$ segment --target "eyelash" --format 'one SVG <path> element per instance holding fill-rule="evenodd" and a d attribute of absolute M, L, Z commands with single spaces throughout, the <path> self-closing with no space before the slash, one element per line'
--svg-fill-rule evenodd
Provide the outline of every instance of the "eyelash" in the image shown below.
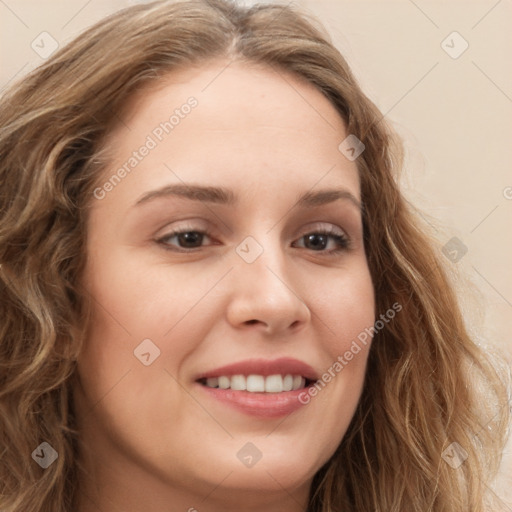
<path fill-rule="evenodd" d="M 344 234 L 340 233 L 332 227 L 327 229 L 318 229 L 307 233 L 298 238 L 300 240 L 311 234 L 327 236 L 336 241 L 338 248 L 327 251 L 323 250 L 319 251 L 310 250 L 313 252 L 322 253 L 326 256 L 335 256 L 342 252 L 343 252 L 350 248 L 350 239 Z M 167 234 L 163 237 L 155 241 L 161 245 L 164 250 L 182 253 L 192 253 L 203 247 L 188 248 L 190 249 L 172 247 L 166 240 L 170 239 L 183 234 L 192 233 L 196 233 L 207 237 L 212 238 L 211 232 L 207 230 L 201 230 L 189 228 L 184 228 Z"/>

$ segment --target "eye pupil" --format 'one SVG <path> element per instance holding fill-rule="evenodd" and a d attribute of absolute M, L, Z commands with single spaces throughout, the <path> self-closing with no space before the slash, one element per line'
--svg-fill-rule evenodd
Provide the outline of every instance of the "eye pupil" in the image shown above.
<path fill-rule="evenodd" d="M 185 246 L 190 247 L 191 245 L 190 246 L 191 243 L 193 247 L 200 246 L 201 244 L 202 239 L 203 235 L 201 233 L 197 232 L 185 232 L 187 233 L 182 233 L 178 235 L 178 237 L 180 244 L 184 244 Z"/>
<path fill-rule="evenodd" d="M 306 236 L 306 247 L 316 249 L 318 248 L 323 249 L 326 247 L 327 240 L 327 236 L 322 234 L 311 234 Z M 309 247 L 308 246 L 309 243 Z"/>

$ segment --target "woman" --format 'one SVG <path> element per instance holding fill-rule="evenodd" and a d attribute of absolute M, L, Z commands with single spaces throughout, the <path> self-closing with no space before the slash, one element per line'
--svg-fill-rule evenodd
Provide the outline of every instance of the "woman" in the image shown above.
<path fill-rule="evenodd" d="M 206 511 L 253 510 L 278 511 L 482 511 L 487 503 L 485 488 L 496 470 L 508 420 L 507 393 L 502 374 L 468 336 L 456 300 L 433 246 L 404 202 L 395 179 L 401 165 L 401 145 L 372 102 L 363 94 L 341 55 L 307 17 L 286 6 L 239 7 L 223 0 L 194 0 L 178 3 L 163 1 L 123 10 L 91 27 L 5 94 L 0 104 L 2 317 L 1 345 L 1 509 L 5 511 L 92 511 L 97 510 Z"/>

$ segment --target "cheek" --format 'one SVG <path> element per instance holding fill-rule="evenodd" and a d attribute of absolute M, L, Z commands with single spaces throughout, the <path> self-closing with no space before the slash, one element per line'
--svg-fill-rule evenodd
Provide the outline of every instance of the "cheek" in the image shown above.
<path fill-rule="evenodd" d="M 137 436 L 137 429 L 151 431 L 156 421 L 164 431 L 171 431 L 188 409 L 187 402 L 177 381 L 180 365 L 196 347 L 194 343 L 206 336 L 208 325 L 197 321 L 201 308 L 200 300 L 211 287 L 209 280 L 182 272 L 171 272 L 161 265 L 153 265 L 132 253 L 103 250 L 90 258 L 86 272 L 85 284 L 93 303 L 93 314 L 86 342 L 78 363 L 78 368 L 85 398 L 82 409 L 93 408 L 102 419 L 103 425 L 116 425 L 121 419 L 130 417 L 137 409 L 138 419 L 129 434 Z M 144 365 L 144 354 L 149 353 L 150 365 Z"/>
<path fill-rule="evenodd" d="M 218 274 L 196 267 L 187 269 L 180 267 L 177 271 L 159 262 L 155 263 L 135 250 L 117 250 L 113 247 L 95 252 L 88 262 L 85 281 L 86 288 L 93 299 L 93 315 L 87 341 L 80 359 L 81 375 L 96 398 L 113 386 L 128 371 L 132 372 L 129 381 L 135 375 L 151 369 L 152 373 L 166 370 L 176 376 L 180 365 L 206 336 L 210 327 L 206 319 L 214 316 L 215 310 L 208 316 L 203 308 L 212 308 L 212 302 L 208 298 L 209 291 L 218 279 Z M 140 361 L 149 350 L 150 360 L 154 360 L 148 368 Z"/>
<path fill-rule="evenodd" d="M 167 337 L 174 327 L 192 312 L 195 306 L 214 284 L 216 276 L 211 276 L 204 270 L 198 267 L 177 266 L 173 268 L 151 258 L 132 248 L 117 250 L 114 247 L 112 251 L 103 250 L 90 260 L 87 275 L 86 287 L 95 300 L 96 317 L 94 321 L 98 326 L 114 335 L 120 334 L 129 335 L 134 340 L 148 338 L 162 339 Z"/>
<path fill-rule="evenodd" d="M 303 403 L 313 400 L 319 404 L 322 403 L 334 412 L 338 419 L 343 419 L 334 430 L 341 428 L 342 424 L 346 427 L 355 408 L 363 387 L 367 359 L 372 339 L 372 330 L 375 320 L 374 290 L 370 274 L 366 264 L 351 267 L 351 272 L 339 272 L 338 277 L 328 280 L 325 286 L 317 288 L 320 292 L 313 300 L 316 305 L 315 313 L 318 318 L 318 325 L 322 325 L 322 346 L 325 356 L 323 372 L 316 387 L 311 388 L 308 394 L 303 396 Z"/>
<path fill-rule="evenodd" d="M 326 333 L 326 348 L 334 357 L 350 349 L 353 340 L 363 341 L 362 347 L 364 348 L 364 341 L 370 342 L 369 328 L 373 326 L 375 321 L 375 299 L 373 285 L 369 271 L 365 263 L 347 272 L 340 272 L 339 276 L 325 281 L 325 285 L 321 288 L 321 292 L 315 300 L 317 314 L 321 322 L 325 325 Z"/>

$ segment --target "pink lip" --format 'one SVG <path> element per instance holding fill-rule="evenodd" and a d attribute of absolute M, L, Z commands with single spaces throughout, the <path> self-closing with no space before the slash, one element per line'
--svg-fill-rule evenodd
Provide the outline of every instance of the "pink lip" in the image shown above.
<path fill-rule="evenodd" d="M 201 389 L 211 397 L 249 415 L 267 418 L 273 418 L 291 414 L 305 404 L 299 400 L 300 395 L 307 392 L 307 388 L 277 393 L 257 393 L 245 391 L 235 391 L 230 389 L 210 388 L 197 382 Z M 318 380 L 317 374 L 311 366 L 299 360 L 285 357 L 274 360 L 253 359 L 230 364 L 199 374 L 195 382 L 212 377 L 239 375 L 249 375 L 253 374 L 265 376 L 278 374 L 283 375 L 300 375 L 312 381 Z"/>
<path fill-rule="evenodd" d="M 195 380 L 212 377 L 239 375 L 248 375 L 252 374 L 265 376 L 279 374 L 284 375 L 288 374 L 295 375 L 301 375 L 307 379 L 315 381 L 319 378 L 313 368 L 309 365 L 303 362 L 292 358 L 285 357 L 274 360 L 258 359 L 252 359 L 234 363 L 205 372 L 197 376 Z"/>
<path fill-rule="evenodd" d="M 300 402 L 299 397 L 302 393 L 307 394 L 307 388 L 292 391 L 277 393 L 257 393 L 245 391 L 234 391 L 230 389 L 209 388 L 209 387 L 197 384 L 202 390 L 210 396 L 244 413 L 249 415 L 267 418 L 274 418 L 288 415 L 304 406 L 308 402 Z"/>

